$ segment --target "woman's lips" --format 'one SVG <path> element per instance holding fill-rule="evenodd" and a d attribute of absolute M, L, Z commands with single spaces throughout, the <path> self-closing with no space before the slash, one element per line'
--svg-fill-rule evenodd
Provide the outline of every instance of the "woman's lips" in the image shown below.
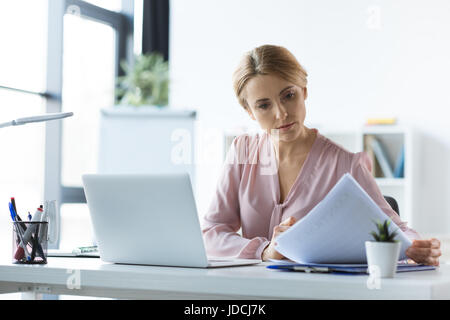
<path fill-rule="evenodd" d="M 284 131 L 289 129 L 293 126 L 295 122 L 293 122 L 288 124 L 287 124 L 277 128 L 279 130 L 280 130 Z"/>

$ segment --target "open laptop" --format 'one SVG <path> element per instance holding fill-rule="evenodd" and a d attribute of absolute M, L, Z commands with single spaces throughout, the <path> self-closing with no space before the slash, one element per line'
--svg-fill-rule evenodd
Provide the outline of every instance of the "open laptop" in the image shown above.
<path fill-rule="evenodd" d="M 219 258 L 208 261 L 205 249 L 189 175 L 181 174 L 88 174 L 82 176 L 85 194 L 101 259 L 106 262 L 132 264 L 207 268 L 255 264 L 262 261 L 254 259 L 238 259 L 228 260 Z"/>

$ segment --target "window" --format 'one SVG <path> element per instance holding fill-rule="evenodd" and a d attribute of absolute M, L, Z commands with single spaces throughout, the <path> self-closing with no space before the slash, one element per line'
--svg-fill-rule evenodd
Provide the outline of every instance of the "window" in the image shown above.
<path fill-rule="evenodd" d="M 62 107 L 65 112 L 75 112 L 72 120 L 63 122 L 62 165 L 62 185 L 72 187 L 82 187 L 81 174 L 88 172 L 95 172 L 97 167 L 97 157 L 98 143 L 97 143 L 100 108 L 111 107 L 114 103 L 115 73 L 115 32 L 111 26 L 73 15 L 65 15 L 64 19 L 63 74 Z"/>
<path fill-rule="evenodd" d="M 119 62 L 133 54 L 133 0 L 92 0 L 88 1 L 74 0 L 16 0 L 12 1 L 0 1 L 0 27 L 2 38 L 2 49 L 0 53 L 0 123 L 25 116 L 64 111 L 73 111 L 75 116 L 67 120 L 0 129 L 0 147 L 3 155 L 0 170 L 0 197 L 5 208 L 10 197 L 15 197 L 20 216 L 26 217 L 27 212 L 34 210 L 45 200 L 56 199 L 61 206 L 61 231 L 67 236 L 61 243 L 74 246 L 83 244 L 93 235 L 89 227 L 89 217 L 81 182 L 82 173 L 96 170 L 96 158 L 99 110 L 114 103 L 115 80 L 120 71 Z M 11 220 L 8 214 L 0 215 L 0 242 L 7 243 L 11 241 Z M 10 251 L 12 246 L 0 246 L 0 251 Z"/>
<path fill-rule="evenodd" d="M 45 126 L 41 124 L 32 124 L 21 127 L 8 127 L 0 130 L 0 147 L 2 151 L 2 159 L 0 169 L 1 182 L 0 187 L 1 198 L 4 202 L 3 206 L 7 209 L 7 203 L 10 197 L 15 197 L 17 201 L 19 213 L 22 217 L 26 217 L 26 211 L 36 209 L 41 203 L 43 194 L 44 180 L 44 140 Z M 45 105 L 43 99 L 37 95 L 26 94 L 5 89 L 0 89 L 1 118 L 7 121 L 17 118 L 34 114 L 43 114 Z M 6 218 L 10 217 L 6 214 Z"/>
<path fill-rule="evenodd" d="M 96 172 L 97 166 L 98 134 L 101 108 L 110 107 L 114 104 L 115 74 L 116 67 L 115 41 L 116 36 L 115 31 L 111 26 L 75 15 L 66 14 L 64 18 L 63 51 L 63 71 L 62 110 L 74 112 L 73 120 L 62 122 L 62 134 L 61 181 L 63 189 L 78 190 L 82 188 L 81 176 L 85 173 Z M 60 210 L 61 220 L 61 231 L 60 248 L 70 250 L 77 246 L 92 245 L 93 237 L 87 204 L 69 203 L 63 198 Z"/>
<path fill-rule="evenodd" d="M 0 1 L 0 24 L 2 47 L 0 51 L 0 86 L 4 86 L 39 92 L 43 91 L 45 86 L 47 25 L 47 0 L 18 0 L 14 1 Z"/>
<path fill-rule="evenodd" d="M 41 124 L 34 124 L 21 127 L 9 127 L 0 129 L 0 148 L 2 152 L 2 159 L 0 169 L 0 197 L 4 210 L 0 217 L 0 256 L 11 256 L 11 246 L 5 245 L 11 242 L 12 228 L 11 220 L 6 209 L 11 196 L 16 198 L 18 214 L 24 219 L 29 211 L 33 212 L 40 205 L 43 197 L 44 179 L 44 142 L 45 126 Z M 37 95 L 20 93 L 12 90 L 0 89 L 0 119 L 4 122 L 20 117 L 43 113 L 45 105 L 43 99 Z"/>
<path fill-rule="evenodd" d="M 56 30 L 49 30 L 49 47 L 54 49 L 60 62 L 51 74 L 55 74 L 55 86 L 53 94 L 62 98 L 56 103 L 47 105 L 47 112 L 69 111 L 74 113 L 73 117 L 48 130 L 47 139 L 53 147 L 47 151 L 46 166 L 46 199 L 56 199 L 60 205 L 61 228 L 59 243 L 53 246 L 71 250 L 76 246 L 92 244 L 93 237 L 89 214 L 84 195 L 81 178 L 82 174 L 97 171 L 97 158 L 100 109 L 113 106 L 115 99 L 115 81 L 120 72 L 119 63 L 133 52 L 132 30 L 133 0 L 95 1 L 65 0 L 63 4 L 51 1 L 49 23 L 56 26 Z M 58 188 L 53 187 L 58 183 Z"/>
<path fill-rule="evenodd" d="M 47 0 L 18 0 L 16 1 L 0 1 L 0 25 L 2 44 L 0 55 L 0 124 L 17 118 L 45 113 L 45 85 L 47 26 Z M 16 198 L 18 212 L 21 217 L 26 217 L 28 211 L 32 212 L 42 203 L 44 190 L 45 124 L 31 124 L 21 127 L 9 127 L 0 129 L 0 146 L 2 154 L 2 159 L 0 169 L 0 195 L 1 205 L 6 209 L 11 196 Z M 12 224 L 7 210 L 0 217 L 0 252 L 1 256 L 11 256 L 11 246 L 5 245 L 11 242 Z"/>

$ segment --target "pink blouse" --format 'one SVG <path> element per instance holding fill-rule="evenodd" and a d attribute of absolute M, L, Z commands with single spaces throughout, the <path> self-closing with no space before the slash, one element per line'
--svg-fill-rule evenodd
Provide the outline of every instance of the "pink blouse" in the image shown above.
<path fill-rule="evenodd" d="M 402 222 L 384 198 L 371 173 L 372 163 L 365 152 L 351 153 L 322 135 L 315 129 L 317 136 L 301 169 L 284 202 L 280 203 L 280 192 L 275 151 L 270 136 L 266 133 L 251 135 L 246 134 L 238 136 L 232 143 L 212 202 L 202 221 L 202 230 L 207 254 L 211 256 L 261 259 L 262 252 L 271 240 L 274 227 L 292 215 L 297 221 L 301 219 L 314 207 L 318 204 L 345 173 L 350 173 L 386 214 L 412 239 L 420 238 L 417 232 L 407 227 L 406 222 Z M 242 236 L 237 232 L 242 227 Z"/>

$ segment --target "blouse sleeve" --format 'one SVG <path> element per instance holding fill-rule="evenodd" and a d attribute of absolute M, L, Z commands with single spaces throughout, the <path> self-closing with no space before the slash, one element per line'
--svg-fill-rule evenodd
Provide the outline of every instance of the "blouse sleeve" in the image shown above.
<path fill-rule="evenodd" d="M 244 238 L 237 233 L 241 226 L 239 198 L 239 188 L 241 177 L 241 168 L 244 164 L 245 150 L 244 140 L 241 135 L 235 139 L 232 144 L 223 168 L 213 199 L 208 210 L 202 220 L 202 230 L 206 251 L 208 256 L 212 256 L 221 257 L 226 256 L 236 258 L 261 259 L 262 252 L 269 242 L 265 237 L 258 237 L 251 239 Z"/>
<path fill-rule="evenodd" d="M 416 239 L 420 239 L 420 235 L 414 230 L 407 226 L 407 222 L 403 222 L 395 211 L 391 207 L 382 194 L 371 172 L 372 170 L 372 164 L 369 158 L 365 152 L 356 153 L 353 158 L 351 166 L 351 173 L 361 186 L 371 197 L 375 202 L 390 218 L 411 240 Z"/>

